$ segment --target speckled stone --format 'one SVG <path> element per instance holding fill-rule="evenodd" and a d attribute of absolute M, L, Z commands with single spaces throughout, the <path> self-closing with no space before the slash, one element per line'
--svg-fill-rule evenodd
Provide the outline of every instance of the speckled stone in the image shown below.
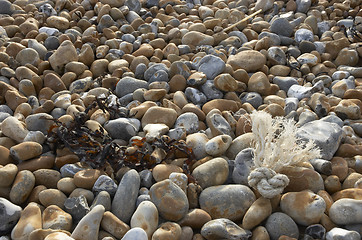
<path fill-rule="evenodd" d="M 189 208 L 189 205 L 186 194 L 184 193 L 182 189 L 170 180 L 166 179 L 153 185 L 150 189 L 151 200 L 157 208 L 159 212 L 160 216 L 167 220 L 177 221 L 183 218 L 186 214 Z"/>
<path fill-rule="evenodd" d="M 242 185 L 237 184 L 233 185 L 224 185 L 208 187 L 201 192 L 199 199 L 200 207 L 204 210 L 209 213 L 212 218 L 227 218 L 231 220 L 241 220 L 247 210 L 252 204 L 256 199 L 254 194 L 249 187 Z"/>

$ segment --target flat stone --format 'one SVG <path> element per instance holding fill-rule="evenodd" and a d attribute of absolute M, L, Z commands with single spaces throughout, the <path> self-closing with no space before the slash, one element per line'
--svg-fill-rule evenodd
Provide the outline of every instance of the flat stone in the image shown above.
<path fill-rule="evenodd" d="M 256 199 L 254 193 L 247 186 L 235 184 L 236 185 L 224 185 L 208 187 L 201 192 L 199 199 L 200 207 L 204 210 L 209 213 L 212 218 L 227 218 L 234 221 L 241 220 L 248 209 Z"/>

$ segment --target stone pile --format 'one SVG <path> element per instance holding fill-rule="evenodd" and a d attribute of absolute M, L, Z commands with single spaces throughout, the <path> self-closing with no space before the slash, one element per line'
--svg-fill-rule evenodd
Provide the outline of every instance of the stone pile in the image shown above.
<path fill-rule="evenodd" d="M 362 0 L 290 0 L 286 1 L 250 0 L 0 0 L 0 240 L 99 240 L 121 239 L 126 240 L 276 239 L 361 239 L 362 232 Z M 273 116 L 294 119 L 298 127 L 297 136 L 302 140 L 313 140 L 321 151 L 321 157 L 296 166 L 288 166 L 281 170 L 290 180 L 283 193 L 270 199 L 262 197 L 258 191 L 248 185 L 247 176 L 253 161 L 253 136 L 249 117 L 254 110 L 265 111 Z M 155 139 L 166 138 L 185 143 L 197 160 L 184 169 L 187 156 L 176 153 L 170 161 L 162 161 L 167 153 L 160 147 L 153 148 L 152 157 L 160 161 L 154 167 L 137 170 L 124 166 L 115 172 L 110 164 L 98 168 L 91 165 L 91 159 L 83 159 L 63 143 L 53 144 L 51 135 L 57 131 L 56 121 L 68 127 L 81 116 L 85 117 L 83 128 L 100 131 L 130 152 L 138 150 L 130 143 L 140 141 L 150 145 Z M 223 30 L 259 10 L 259 14 L 228 31 Z M 109 103 L 106 109 L 96 103 L 105 98 Z"/>

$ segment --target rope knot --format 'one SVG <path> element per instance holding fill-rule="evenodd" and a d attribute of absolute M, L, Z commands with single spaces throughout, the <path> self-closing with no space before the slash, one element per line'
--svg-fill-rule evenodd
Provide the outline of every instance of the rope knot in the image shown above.
<path fill-rule="evenodd" d="M 283 174 L 278 174 L 273 170 L 269 168 L 265 167 L 260 167 L 255 169 L 249 174 L 248 178 L 248 182 L 249 186 L 256 188 L 259 192 L 264 198 L 272 198 L 282 193 L 285 187 L 289 184 L 289 180 L 287 176 Z"/>

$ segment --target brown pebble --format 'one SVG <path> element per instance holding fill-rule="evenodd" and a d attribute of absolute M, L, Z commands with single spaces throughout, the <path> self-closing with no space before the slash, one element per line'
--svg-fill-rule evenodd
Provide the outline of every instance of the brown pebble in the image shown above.
<path fill-rule="evenodd" d="M 57 189 L 45 189 L 39 193 L 39 200 L 42 205 L 46 207 L 50 206 L 51 205 L 55 205 L 63 209 L 64 207 L 64 203 L 67 198 L 67 197 L 64 193 Z"/>
<path fill-rule="evenodd" d="M 232 100 L 222 99 L 215 99 L 208 102 L 203 105 L 202 109 L 205 114 L 208 114 L 211 110 L 216 109 L 220 110 L 221 112 L 224 111 L 230 111 L 235 112 L 239 109 L 237 104 L 236 102 Z"/>
<path fill-rule="evenodd" d="M 34 175 L 36 180 L 36 185 L 43 185 L 47 187 L 48 188 L 57 188 L 57 183 L 61 178 L 60 172 L 52 169 L 40 169 L 33 172 Z"/>
<path fill-rule="evenodd" d="M 334 175 L 329 175 L 324 181 L 325 188 L 328 193 L 332 194 L 336 192 L 341 190 L 341 184 L 339 179 L 338 176 Z"/>
<path fill-rule="evenodd" d="M 74 175 L 74 183 L 77 187 L 87 189 L 92 189 L 92 188 L 94 184 L 97 180 L 100 175 L 101 177 L 101 171 L 97 169 L 86 169 L 78 172 Z"/>
<path fill-rule="evenodd" d="M 41 144 L 40 144 L 36 142 L 23 142 L 10 148 L 10 153 L 12 157 L 18 161 L 25 161 L 33 158 L 39 156 L 42 152 L 43 149 Z"/>
<path fill-rule="evenodd" d="M 3 165 L 4 166 L 8 164 L 13 162 L 13 160 L 11 156 L 10 155 L 10 150 L 4 146 L 0 145 L 0 165 Z"/>
<path fill-rule="evenodd" d="M 331 159 L 332 167 L 332 175 L 336 175 L 339 179 L 340 181 L 344 181 L 348 174 L 348 165 L 347 161 L 343 158 L 339 157 L 334 157 Z"/>
<path fill-rule="evenodd" d="M 14 164 L 10 163 L 4 166 L 0 166 L 0 187 L 7 187 L 11 186 L 18 172 L 18 167 Z"/>
<path fill-rule="evenodd" d="M 43 155 L 38 158 L 33 159 L 22 162 L 19 164 L 18 165 L 19 171 L 24 170 L 35 171 L 39 169 L 51 169 L 54 165 L 54 163 L 55 157 L 51 155 Z"/>
<path fill-rule="evenodd" d="M 47 189 L 46 187 L 42 185 L 37 185 L 39 186 L 35 186 L 29 196 L 27 200 L 27 203 L 33 202 L 37 203 L 41 205 L 39 198 L 39 193 L 42 191 Z"/>

